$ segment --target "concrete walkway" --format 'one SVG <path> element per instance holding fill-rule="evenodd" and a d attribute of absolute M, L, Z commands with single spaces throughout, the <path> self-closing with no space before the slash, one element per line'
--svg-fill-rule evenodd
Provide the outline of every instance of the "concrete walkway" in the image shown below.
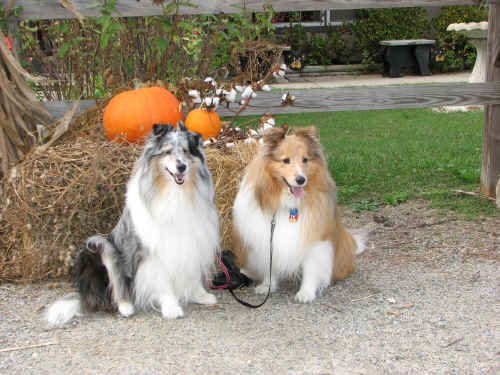
<path fill-rule="evenodd" d="M 281 90 L 294 89 L 323 88 L 331 88 L 355 86 L 379 86 L 409 84 L 439 84 L 444 83 L 467 82 L 471 72 L 460 72 L 456 73 L 435 74 L 430 76 L 406 75 L 400 78 L 396 78 L 382 77 L 381 73 L 373 74 L 340 74 L 320 75 L 314 76 L 307 74 L 289 74 L 288 80 L 282 79 L 279 83 L 271 84 L 272 88 Z"/>

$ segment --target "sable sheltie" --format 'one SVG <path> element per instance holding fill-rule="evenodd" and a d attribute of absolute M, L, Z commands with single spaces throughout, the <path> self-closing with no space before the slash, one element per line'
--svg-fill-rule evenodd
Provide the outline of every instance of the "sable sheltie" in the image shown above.
<path fill-rule="evenodd" d="M 328 170 L 319 139 L 318 130 L 314 127 L 296 129 L 293 135 L 286 135 L 285 130 L 281 128 L 270 129 L 265 133 L 257 154 L 247 167 L 234 203 L 233 212 L 233 230 L 235 250 L 240 264 L 248 274 L 261 282 L 255 289 L 255 293 L 266 293 L 270 285 L 270 291 L 276 291 L 281 280 L 297 276 L 301 278 L 300 287 L 295 299 L 300 302 L 312 302 L 332 280 L 343 280 L 355 270 L 355 254 L 361 254 L 364 250 L 365 230 L 353 235 L 343 225 L 336 200 L 336 186 Z M 275 217 L 275 224 L 272 242 L 273 246 L 272 271 L 270 281 L 270 249 L 271 223 Z"/>
<path fill-rule="evenodd" d="M 125 207 L 118 223 L 107 237 L 97 235 L 87 239 L 81 247 L 76 261 L 75 272 L 77 293 L 70 294 L 57 301 L 47 309 L 45 317 L 52 325 L 60 325 L 70 320 L 73 316 L 95 311 L 117 311 L 124 317 L 132 315 L 136 309 L 145 310 L 158 309 L 165 318 L 183 317 L 182 303 L 215 304 L 215 296 L 207 292 L 204 285 L 212 273 L 213 262 L 219 243 L 219 227 L 218 214 L 214 202 L 214 190 L 211 176 L 206 164 L 199 134 L 189 131 L 181 121 L 176 128 L 169 124 L 154 125 L 127 185 Z"/>

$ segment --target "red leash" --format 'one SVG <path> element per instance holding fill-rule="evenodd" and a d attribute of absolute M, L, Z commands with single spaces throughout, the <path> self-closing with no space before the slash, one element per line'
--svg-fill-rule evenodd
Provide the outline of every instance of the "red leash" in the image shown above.
<path fill-rule="evenodd" d="M 222 285 L 216 285 L 216 286 L 212 284 L 211 287 L 213 289 L 227 289 L 230 284 L 231 279 L 227 268 L 225 264 L 223 262 L 219 253 L 217 253 L 216 256 L 218 262 L 221 267 L 223 272 L 225 275 L 226 279 L 226 283 Z"/>

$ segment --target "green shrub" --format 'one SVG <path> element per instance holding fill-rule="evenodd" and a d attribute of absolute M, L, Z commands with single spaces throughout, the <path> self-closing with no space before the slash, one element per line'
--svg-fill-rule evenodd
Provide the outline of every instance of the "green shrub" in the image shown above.
<path fill-rule="evenodd" d="M 126 86 L 135 78 L 146 81 L 164 80 L 174 84 L 187 76 L 194 79 L 225 72 L 223 68 L 230 66 L 232 53 L 243 49 L 244 42 L 259 40 L 272 34 L 271 20 L 273 13 L 272 8 L 266 7 L 263 12 L 254 14 L 253 18 L 247 13 L 212 15 L 179 15 L 178 10 L 179 2 L 170 2 L 163 16 L 147 17 L 116 17 L 115 0 L 96 2 L 101 16 L 86 18 L 82 23 L 75 19 L 32 21 L 21 21 L 20 26 L 21 52 L 26 61 L 28 57 L 34 62 L 27 69 L 43 74 L 52 80 L 50 84 L 37 87 L 47 98 L 62 100 L 99 97 L 104 96 L 113 89 Z"/>
<path fill-rule="evenodd" d="M 298 56 L 302 56 L 306 65 L 326 65 L 359 62 L 358 53 L 359 47 L 353 39 L 351 35 L 350 25 L 339 27 L 328 27 L 325 32 L 315 33 L 308 31 L 302 24 L 291 25 L 284 35 L 279 38 L 279 42 L 291 46 L 293 53 Z"/>
<path fill-rule="evenodd" d="M 379 42 L 383 40 L 402 39 L 419 39 L 428 37 L 430 29 L 430 24 L 426 17 L 427 13 L 423 8 L 419 7 L 407 8 L 371 9 L 358 11 L 353 24 L 352 29 L 362 51 L 365 63 L 374 62 L 381 62 L 382 58 L 380 53 L 381 49 Z"/>
<path fill-rule="evenodd" d="M 454 71 L 460 71 L 470 69 L 473 67 L 476 57 L 476 49 L 468 40 L 464 35 L 453 31 L 450 32 L 446 31 L 448 24 L 462 22 L 479 22 L 488 20 L 488 8 L 481 5 L 479 6 L 446 6 L 442 8 L 439 16 L 434 18 L 431 23 L 434 39 L 436 39 L 436 50 L 438 51 L 442 61 L 434 64 L 434 70 L 443 72 Z"/>

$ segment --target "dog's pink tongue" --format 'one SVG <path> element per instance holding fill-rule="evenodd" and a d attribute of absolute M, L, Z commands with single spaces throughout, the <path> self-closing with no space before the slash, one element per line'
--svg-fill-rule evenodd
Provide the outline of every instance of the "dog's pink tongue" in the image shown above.
<path fill-rule="evenodd" d="M 301 197 L 303 193 L 303 188 L 301 187 L 291 187 L 291 191 L 295 198 L 297 198 L 297 199 Z"/>

